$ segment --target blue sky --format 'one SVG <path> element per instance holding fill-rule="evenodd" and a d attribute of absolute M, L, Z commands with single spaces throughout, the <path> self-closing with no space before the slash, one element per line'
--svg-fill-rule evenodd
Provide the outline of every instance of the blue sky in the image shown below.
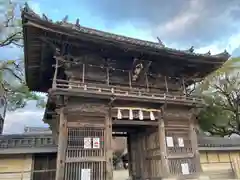
<path fill-rule="evenodd" d="M 63 19 L 64 15 L 69 15 L 68 21 L 73 22 L 79 17 L 81 25 L 97 29 L 150 41 L 157 41 L 157 36 L 161 39 L 166 46 L 179 49 L 187 49 L 194 45 L 196 52 L 205 53 L 210 50 L 213 54 L 219 53 L 226 49 L 234 56 L 240 55 L 240 17 L 240 0 L 170 0 L 166 1 L 160 0 L 98 0 L 93 1 L 87 0 L 71 0 L 67 1 L 63 0 L 54 1 L 46 0 L 30 0 L 29 5 L 38 15 L 43 13 L 55 21 Z M 26 108 L 13 112 L 7 114 L 4 133 L 17 133 L 23 130 L 24 125 L 39 126 L 46 126 L 41 122 L 43 111 L 42 109 L 35 108 L 34 102 L 30 102 Z M 8 58 L 14 58 L 22 56 L 21 50 L 14 48 L 8 48 L 0 51 L 1 59 Z"/>

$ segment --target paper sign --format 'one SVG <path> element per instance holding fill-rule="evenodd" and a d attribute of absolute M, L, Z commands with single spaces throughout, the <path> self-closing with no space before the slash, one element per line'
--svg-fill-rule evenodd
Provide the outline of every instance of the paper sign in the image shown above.
<path fill-rule="evenodd" d="M 91 176 L 91 170 L 89 169 L 81 169 L 81 180 L 90 180 Z"/>
<path fill-rule="evenodd" d="M 182 174 L 185 175 L 189 174 L 189 168 L 188 163 L 183 163 L 182 165 L 181 163 Z"/>
<path fill-rule="evenodd" d="M 184 142 L 183 138 L 178 138 L 178 143 L 179 147 L 184 147 Z"/>
<path fill-rule="evenodd" d="M 91 149 L 91 138 L 84 138 L 84 149 Z"/>
<path fill-rule="evenodd" d="M 173 138 L 171 137 L 166 137 L 167 147 L 174 147 Z"/>
<path fill-rule="evenodd" d="M 93 138 L 93 149 L 99 149 L 100 147 L 100 138 Z"/>

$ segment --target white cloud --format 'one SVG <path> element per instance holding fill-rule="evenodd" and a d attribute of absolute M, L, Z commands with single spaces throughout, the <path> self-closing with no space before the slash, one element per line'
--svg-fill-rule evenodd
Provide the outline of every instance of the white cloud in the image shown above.
<path fill-rule="evenodd" d="M 210 50 L 212 54 L 215 54 L 223 52 L 225 50 L 229 51 L 228 52 L 228 53 L 232 54 L 233 51 L 240 46 L 240 41 L 239 43 L 240 35 L 240 31 L 239 33 L 231 35 L 229 38 L 223 40 L 215 41 L 214 43 L 204 47 L 202 47 L 196 50 L 196 52 L 201 53 L 205 53 L 209 51 Z"/>
<path fill-rule="evenodd" d="M 171 35 L 172 36 L 176 35 L 177 36 L 184 35 L 186 32 L 186 27 L 187 27 L 195 23 L 201 16 L 201 11 L 203 6 L 202 1 L 196 0 L 195 1 L 191 1 L 189 5 L 189 8 L 183 12 L 181 10 L 178 15 L 174 17 L 173 18 L 172 20 L 167 22 L 164 24 L 160 24 L 156 27 L 155 31 L 163 37 Z"/>

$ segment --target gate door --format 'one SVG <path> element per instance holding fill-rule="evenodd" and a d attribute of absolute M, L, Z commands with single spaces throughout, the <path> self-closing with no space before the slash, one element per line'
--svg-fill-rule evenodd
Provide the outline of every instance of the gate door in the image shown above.
<path fill-rule="evenodd" d="M 104 127 L 68 127 L 68 140 L 66 152 L 65 176 L 65 180 L 106 180 L 106 163 L 104 143 Z"/>

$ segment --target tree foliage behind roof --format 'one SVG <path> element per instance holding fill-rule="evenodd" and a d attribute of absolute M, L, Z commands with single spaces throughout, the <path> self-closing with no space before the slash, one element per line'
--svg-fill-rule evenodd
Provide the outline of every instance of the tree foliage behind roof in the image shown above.
<path fill-rule="evenodd" d="M 198 117 L 201 128 L 205 131 L 209 131 L 212 135 L 225 136 L 231 136 L 232 134 L 236 134 L 240 135 L 240 74 L 239 72 L 240 68 L 240 58 L 232 58 L 224 64 L 224 66 L 218 70 L 214 72 L 204 79 L 204 81 L 199 84 L 197 88 L 198 93 L 202 95 L 207 105 L 202 109 L 201 109 Z"/>
<path fill-rule="evenodd" d="M 37 105 L 44 106 L 43 99 L 35 93 L 29 91 L 28 87 L 26 86 L 25 79 L 23 71 L 23 62 L 22 58 L 16 59 L 1 59 L 0 55 L 0 89 L 7 98 L 8 106 L 8 110 L 14 110 L 18 108 L 23 108 L 26 104 L 28 100 L 37 100 Z M 1 13 L 0 20 L 0 47 L 2 51 L 5 48 L 23 48 L 22 39 L 22 35 L 21 20 L 19 15 L 16 15 L 20 12 L 21 2 L 8 0 L 0 0 L 0 9 Z"/>

